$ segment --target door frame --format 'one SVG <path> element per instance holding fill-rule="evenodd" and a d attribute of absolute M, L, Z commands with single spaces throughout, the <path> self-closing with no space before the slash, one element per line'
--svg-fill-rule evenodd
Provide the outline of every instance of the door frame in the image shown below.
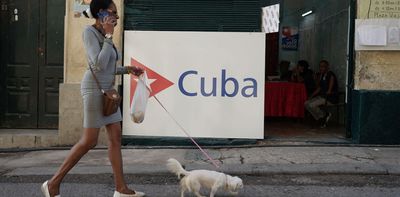
<path fill-rule="evenodd" d="M 355 32 L 355 23 L 357 11 L 357 0 L 350 0 L 349 15 L 349 24 L 348 47 L 348 69 L 347 73 L 346 96 L 346 107 L 345 105 L 346 117 L 345 123 L 346 129 L 346 138 L 352 139 L 352 117 L 353 115 L 352 110 L 352 106 L 354 85 L 354 81 L 355 59 L 355 55 L 354 44 L 355 40 L 354 36 Z"/>

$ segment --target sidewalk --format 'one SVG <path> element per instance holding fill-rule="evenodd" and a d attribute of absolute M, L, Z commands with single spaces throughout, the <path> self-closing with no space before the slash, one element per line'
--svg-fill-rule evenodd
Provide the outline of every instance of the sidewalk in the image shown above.
<path fill-rule="evenodd" d="M 273 147 L 239 148 L 207 149 L 206 151 L 222 165 L 219 170 L 230 174 L 243 175 L 298 174 L 364 174 L 387 175 L 400 175 L 400 147 L 320 147 L 316 146 L 310 147 L 298 147 Z M 209 163 L 199 150 L 195 149 L 123 149 L 124 170 L 125 174 L 142 175 L 171 175 L 167 170 L 165 166 L 165 161 L 169 158 L 174 158 L 180 161 L 188 170 L 195 169 L 206 169 L 217 170 L 214 166 Z M 8 152 L 0 153 L 0 173 L 4 176 L 41 176 L 52 175 L 57 169 L 68 153 L 68 150 L 47 150 L 43 151 L 36 151 L 13 153 Z M 112 173 L 106 149 L 96 149 L 90 151 L 78 164 L 70 173 L 82 175 L 89 174 L 105 174 Z"/>

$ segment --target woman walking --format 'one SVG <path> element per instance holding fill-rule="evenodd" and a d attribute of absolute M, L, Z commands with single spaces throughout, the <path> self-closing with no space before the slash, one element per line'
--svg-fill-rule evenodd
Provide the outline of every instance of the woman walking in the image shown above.
<path fill-rule="evenodd" d="M 132 190 L 128 188 L 123 176 L 123 165 L 121 151 L 121 123 L 122 119 L 120 109 L 115 113 L 108 116 L 103 115 L 102 93 L 98 86 L 105 90 L 112 89 L 116 74 L 134 74 L 138 76 L 143 73 L 143 70 L 137 67 L 125 66 L 127 67 L 116 67 L 117 60 L 121 58 L 114 45 L 112 39 L 115 27 L 119 18 L 115 3 L 111 0 L 92 0 L 90 4 L 90 8 L 83 13 L 86 17 L 95 19 L 95 24 L 88 26 L 84 29 L 83 36 L 84 45 L 86 50 L 89 67 L 85 73 L 81 85 L 81 93 L 83 97 L 84 113 L 84 131 L 78 143 L 74 145 L 69 154 L 59 169 L 50 180 L 43 183 L 41 189 L 45 197 L 60 197 L 60 184 L 65 176 L 88 151 L 96 146 L 99 134 L 100 128 L 106 126 L 108 137 L 108 155 L 112 166 L 115 184 L 115 188 L 114 197 L 141 197 L 145 195 L 144 193 Z M 99 84 L 96 83 L 95 76 L 98 80 Z"/>

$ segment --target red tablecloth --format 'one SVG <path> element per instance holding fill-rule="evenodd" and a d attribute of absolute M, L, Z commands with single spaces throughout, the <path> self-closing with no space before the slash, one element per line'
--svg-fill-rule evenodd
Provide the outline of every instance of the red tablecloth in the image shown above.
<path fill-rule="evenodd" d="M 304 104 L 307 99 L 307 95 L 305 85 L 302 83 L 278 82 L 269 82 L 265 84 L 265 116 L 272 117 L 289 117 L 304 118 Z"/>

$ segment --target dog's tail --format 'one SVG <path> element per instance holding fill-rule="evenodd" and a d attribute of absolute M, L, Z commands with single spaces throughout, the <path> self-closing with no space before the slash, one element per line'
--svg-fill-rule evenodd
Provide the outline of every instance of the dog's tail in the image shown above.
<path fill-rule="evenodd" d="M 189 172 L 185 170 L 182 166 L 176 159 L 171 158 L 167 160 L 167 167 L 169 171 L 177 175 L 179 179 L 181 174 L 185 176 L 186 176 L 190 173 Z"/>

